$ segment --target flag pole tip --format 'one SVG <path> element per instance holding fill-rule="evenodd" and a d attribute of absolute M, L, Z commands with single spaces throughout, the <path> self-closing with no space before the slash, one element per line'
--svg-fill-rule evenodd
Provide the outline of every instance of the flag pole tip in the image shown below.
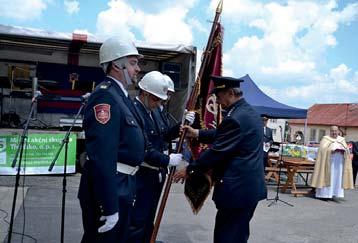
<path fill-rule="evenodd" d="M 217 6 L 216 12 L 219 13 L 223 12 L 222 11 L 223 5 L 223 0 L 220 0 Z"/>

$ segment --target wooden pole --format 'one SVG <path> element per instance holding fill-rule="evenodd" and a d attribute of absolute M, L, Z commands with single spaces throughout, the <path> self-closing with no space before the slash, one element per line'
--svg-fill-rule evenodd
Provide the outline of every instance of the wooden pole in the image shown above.
<path fill-rule="evenodd" d="M 187 106 L 187 110 L 191 110 L 195 109 L 196 100 L 199 94 L 200 88 L 200 82 L 206 66 L 207 66 L 210 59 L 211 53 L 210 51 L 213 44 L 214 34 L 216 28 L 219 21 L 220 15 L 222 11 L 223 4 L 223 0 L 220 0 L 216 10 L 215 18 L 214 19 L 211 30 L 205 50 L 203 54 L 203 59 L 195 83 L 188 100 Z M 164 189 L 160 204 L 155 221 L 153 232 L 151 238 L 150 243 L 155 243 L 164 211 L 169 194 L 175 171 L 175 167 L 171 167 Z M 181 134 L 177 148 L 177 153 L 180 153 L 182 151 L 182 147 L 186 133 L 185 132 Z M 188 121 L 184 121 L 184 125 L 188 125 Z"/>

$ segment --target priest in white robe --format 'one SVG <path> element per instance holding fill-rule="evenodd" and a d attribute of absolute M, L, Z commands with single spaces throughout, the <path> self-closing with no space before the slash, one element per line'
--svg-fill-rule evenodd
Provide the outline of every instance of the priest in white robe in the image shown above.
<path fill-rule="evenodd" d="M 332 126 L 330 130 L 330 135 L 322 138 L 320 145 L 312 179 L 311 186 L 316 188 L 316 198 L 332 199 L 333 197 L 344 198 L 344 189 L 354 189 L 352 171 L 352 163 L 349 156 L 349 149 L 344 138 L 338 135 L 339 130 L 337 126 Z"/>

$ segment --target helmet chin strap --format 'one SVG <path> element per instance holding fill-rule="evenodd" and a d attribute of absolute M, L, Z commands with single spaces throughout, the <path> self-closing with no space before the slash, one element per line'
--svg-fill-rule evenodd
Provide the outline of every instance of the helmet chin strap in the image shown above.
<path fill-rule="evenodd" d="M 133 82 L 129 75 L 128 71 L 125 66 L 124 68 L 123 66 L 122 70 L 125 78 L 125 82 L 127 83 L 127 87 L 128 86 L 132 84 L 133 84 Z"/>
<path fill-rule="evenodd" d="M 149 104 L 148 95 L 144 95 L 144 100 L 143 104 L 145 105 L 148 110 L 151 110 L 149 106 Z"/>

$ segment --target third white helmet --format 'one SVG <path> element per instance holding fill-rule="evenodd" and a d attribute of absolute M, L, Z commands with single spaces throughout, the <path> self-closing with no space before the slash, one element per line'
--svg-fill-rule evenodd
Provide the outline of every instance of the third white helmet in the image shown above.
<path fill-rule="evenodd" d="M 174 93 L 175 91 L 174 87 L 174 83 L 170 77 L 168 75 L 164 74 L 163 75 L 168 84 L 168 91 L 170 91 Z"/>

